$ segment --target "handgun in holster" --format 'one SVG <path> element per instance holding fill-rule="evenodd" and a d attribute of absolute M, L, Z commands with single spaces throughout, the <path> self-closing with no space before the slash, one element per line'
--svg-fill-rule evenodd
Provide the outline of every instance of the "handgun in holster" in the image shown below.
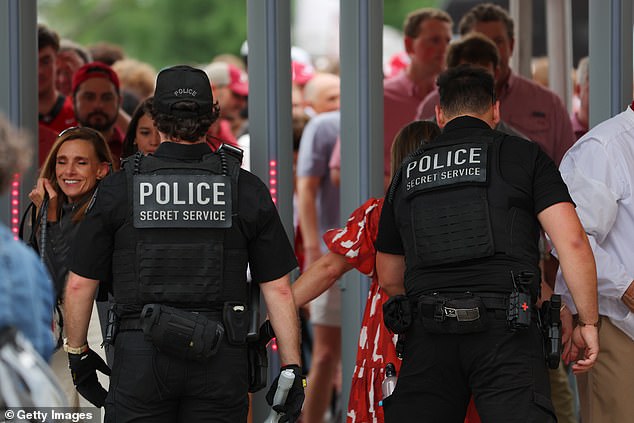
<path fill-rule="evenodd" d="M 544 301 L 540 310 L 540 321 L 544 339 L 544 350 L 546 363 L 550 369 L 555 369 L 559 366 L 562 344 L 560 311 L 561 307 L 561 296 L 556 294 L 552 294 L 550 301 Z"/>
<path fill-rule="evenodd" d="M 531 317 L 533 304 L 530 289 L 533 283 L 535 276 L 534 272 L 522 271 L 516 275 L 511 272 L 514 287 L 509 297 L 509 301 L 507 313 L 507 319 L 509 324 L 509 328 L 514 331 L 529 328 L 531 321 Z"/>

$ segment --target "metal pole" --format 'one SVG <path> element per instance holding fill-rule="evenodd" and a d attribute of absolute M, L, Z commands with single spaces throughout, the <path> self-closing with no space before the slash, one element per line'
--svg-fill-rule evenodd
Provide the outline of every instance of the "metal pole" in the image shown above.
<path fill-rule="evenodd" d="M 547 36 L 549 67 L 549 88 L 559 95 L 569 111 L 571 110 L 572 101 L 572 83 L 571 79 L 572 61 L 572 13 L 570 0 L 548 0 L 546 4 Z"/>
<path fill-rule="evenodd" d="M 590 128 L 621 112 L 632 100 L 632 3 L 628 0 L 608 0 L 601 2 L 589 0 L 589 53 L 590 61 L 589 65 L 590 91 Z"/>
<path fill-rule="evenodd" d="M 290 34 L 290 0 L 247 0 L 249 88 L 249 128 L 252 172 L 266 182 L 276 203 L 289 239 L 293 240 L 293 208 L 292 203 L 293 191 L 292 156 L 291 105 Z M 254 395 L 252 409 L 254 422 L 264 421 L 270 410 L 265 400 L 266 389 Z M 269 385 L 279 371 L 280 362 L 276 351 L 269 350 Z"/>
<path fill-rule="evenodd" d="M 515 42 L 513 54 L 511 58 L 511 68 L 515 70 L 518 74 L 522 75 L 530 79 L 532 75 L 531 69 L 532 49 L 532 37 L 525 34 L 532 34 L 533 26 L 532 8 L 533 0 L 510 0 L 509 5 L 509 12 L 514 22 L 514 38 Z"/>
<path fill-rule="evenodd" d="M 34 150 L 33 164 L 29 170 L 14 180 L 9 192 L 0 197 L 0 221 L 8 225 L 13 231 L 17 233 L 17 220 L 28 201 L 28 193 L 35 182 L 37 167 L 37 79 L 36 0 L 6 0 L 0 2 L 0 57 L 4 58 L 0 62 L 0 112 L 15 126 L 23 129 L 31 135 L 31 139 Z"/>

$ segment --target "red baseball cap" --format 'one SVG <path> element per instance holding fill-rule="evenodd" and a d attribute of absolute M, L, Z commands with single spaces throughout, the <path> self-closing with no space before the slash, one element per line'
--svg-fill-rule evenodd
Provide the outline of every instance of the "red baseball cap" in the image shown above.
<path fill-rule="evenodd" d="M 410 62 L 409 56 L 406 52 L 402 51 L 396 53 L 391 56 L 387 65 L 384 70 L 385 74 L 384 77 L 387 78 L 394 76 L 398 74 L 405 69 L 406 69 Z"/>
<path fill-rule="evenodd" d="M 104 63 L 100 62 L 93 62 L 85 64 L 81 67 L 73 74 L 72 83 L 72 91 L 74 96 L 80 84 L 89 79 L 94 78 L 102 78 L 107 79 L 112 82 L 118 93 L 120 88 L 120 84 L 119 79 L 115 71 L 111 67 Z"/>
<path fill-rule="evenodd" d="M 219 88 L 227 86 L 234 93 L 241 96 L 248 96 L 248 81 L 247 74 L 235 65 L 224 62 L 213 62 L 204 69 L 211 81 L 212 85 Z"/>
<path fill-rule="evenodd" d="M 298 85 L 302 86 L 306 84 L 314 75 L 314 69 L 311 65 L 307 64 L 297 61 L 291 61 L 292 78 L 292 82 Z"/>

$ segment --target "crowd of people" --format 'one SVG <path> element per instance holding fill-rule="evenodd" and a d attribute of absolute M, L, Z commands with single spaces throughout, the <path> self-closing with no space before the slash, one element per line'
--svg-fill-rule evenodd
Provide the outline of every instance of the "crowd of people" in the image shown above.
<path fill-rule="evenodd" d="M 546 85 L 518 74 L 508 66 L 515 47 L 514 22 L 502 6 L 481 2 L 457 21 L 458 35 L 453 35 L 454 20 L 442 9 L 415 9 L 403 19 L 403 51 L 384 80 L 384 198 L 371 198 L 354 211 L 342 227 L 340 219 L 341 120 L 340 81 L 336 69 L 315 69 L 308 54 L 295 47 L 291 53 L 295 239 L 288 240 L 266 185 L 249 172 L 248 67 L 244 56 L 220 55 L 207 63 L 169 67 L 159 72 L 108 42 L 87 47 L 60 37 L 53 28 L 38 24 L 38 180 L 29 195 L 34 207 L 30 243 L 40 256 L 43 268 L 30 250 L 8 248 L 8 235 L 0 243 L 3 270 L 0 291 L 19 296 L 30 286 L 43 297 L 32 301 L 32 326 L 15 319 L 29 309 L 2 307 L 0 327 L 12 326 L 24 333 L 49 364 L 71 407 L 105 406 L 105 421 L 241 421 L 247 421 L 248 393 L 262 386 L 255 363 L 263 358 L 256 339 L 265 335 L 249 329 L 250 291 L 260 286 L 283 365 L 266 398 L 272 405 L 280 380 L 292 376 L 287 402 L 273 407 L 293 422 L 314 423 L 345 418 L 349 422 L 578 422 L 629 421 L 634 368 L 627 358 L 634 350 L 634 272 L 629 261 L 634 151 L 630 145 L 634 103 L 622 113 L 590 130 L 588 58 L 581 59 L 576 70 L 572 113 Z M 353 268 L 371 278 L 348 405 L 341 403 L 341 291 L 336 280 Z M 24 167 L 23 152 L 17 152 L 10 126 L 0 119 L 0 183 Z M 557 313 L 562 346 L 554 366 L 546 365 L 542 315 L 562 296 Z M 399 376 L 394 392 L 388 396 L 380 389 L 390 362 Z M 208 209 L 217 218 L 194 222 L 194 214 Z M 302 275 L 291 285 L 290 271 L 299 266 Z M 21 287 L 10 272 L 25 272 Z M 189 185 L 189 201 L 180 198 Z"/>

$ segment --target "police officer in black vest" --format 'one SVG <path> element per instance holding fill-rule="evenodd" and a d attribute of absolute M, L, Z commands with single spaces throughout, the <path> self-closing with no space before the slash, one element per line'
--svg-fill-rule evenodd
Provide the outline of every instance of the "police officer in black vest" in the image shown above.
<path fill-rule="evenodd" d="M 247 335 L 249 327 L 249 307 L 246 275 L 249 264 L 253 283 L 258 283 L 266 303 L 271 323 L 277 335 L 281 362 L 296 375 L 285 404 L 277 408 L 294 421 L 299 415 L 304 396 L 299 359 L 299 324 L 287 274 L 298 265 L 267 187 L 256 177 L 240 168 L 241 151 L 222 147 L 215 154 L 205 142 L 205 133 L 218 116 L 218 106 L 213 100 L 210 82 L 203 71 L 186 66 L 175 66 L 161 71 L 157 78 L 153 107 L 153 119 L 161 137 L 161 145 L 152 156 L 138 154 L 126 162 L 123 171 L 114 174 L 103 181 L 78 231 L 65 299 L 66 343 L 71 371 L 78 391 L 97 406 L 105 405 L 107 422 L 244 422 L 247 418 L 249 385 Z M 110 371 L 86 343 L 86 332 L 98 280 L 113 280 L 113 293 L 116 305 L 111 314 L 109 342 L 114 340 L 115 356 L 108 394 L 98 383 L 95 370 Z"/>
<path fill-rule="evenodd" d="M 383 402 L 387 422 L 463 422 L 467 405 L 472 394 L 483 422 L 556 422 L 551 402 L 543 338 L 535 308 L 538 302 L 540 277 L 538 244 L 540 225 L 549 235 L 557 249 L 563 271 L 569 281 L 582 325 L 576 328 L 564 348 L 579 347 L 584 353 L 572 368 L 577 372 L 587 371 L 595 363 L 598 352 L 596 274 L 592 252 L 574 209 L 574 205 L 555 165 L 534 143 L 493 130 L 499 119 L 499 104 L 496 100 L 493 78 L 485 70 L 461 65 L 439 75 L 440 106 L 436 109 L 437 121 L 444 131 L 434 143 L 426 145 L 404 162 L 399 175 L 395 176 L 383 209 L 376 244 L 378 277 L 383 288 L 391 297 L 385 308 L 386 325 L 405 334 L 403 362 L 394 393 Z"/>

